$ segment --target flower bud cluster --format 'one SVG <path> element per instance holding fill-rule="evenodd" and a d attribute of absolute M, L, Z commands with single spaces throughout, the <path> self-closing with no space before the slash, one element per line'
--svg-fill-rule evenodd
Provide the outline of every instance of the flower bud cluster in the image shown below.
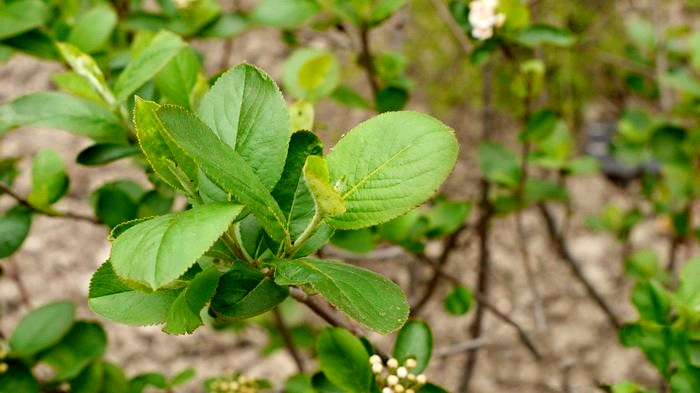
<path fill-rule="evenodd" d="M 255 380 L 246 377 L 242 375 L 237 375 L 239 376 L 217 378 L 208 382 L 209 393 L 258 393 L 258 385 Z"/>
<path fill-rule="evenodd" d="M 469 22 L 472 27 L 471 35 L 478 40 L 485 40 L 493 36 L 494 29 L 502 26 L 505 22 L 505 14 L 501 13 L 497 13 L 498 0 L 472 0 L 469 6 Z"/>
<path fill-rule="evenodd" d="M 411 372 L 417 365 L 416 360 L 412 358 L 407 359 L 402 366 L 397 359 L 391 358 L 384 364 L 379 356 L 375 354 L 370 357 L 369 361 L 378 386 L 382 393 L 415 393 L 419 388 L 427 383 L 427 377 L 423 374 L 416 375 Z"/>

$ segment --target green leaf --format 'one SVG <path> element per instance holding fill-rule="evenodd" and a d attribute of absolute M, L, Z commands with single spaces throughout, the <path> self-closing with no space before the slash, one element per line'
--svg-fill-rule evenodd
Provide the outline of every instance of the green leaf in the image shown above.
<path fill-rule="evenodd" d="M 267 186 L 255 173 L 249 164 L 235 151 L 223 142 L 203 123 L 196 117 L 177 107 L 161 107 L 157 114 L 164 126 L 164 132 L 194 160 L 211 180 L 251 210 L 271 238 L 279 242 L 288 237 L 286 230 L 286 220 L 277 203 L 272 197 L 268 191 L 273 185 Z"/>
<path fill-rule="evenodd" d="M 669 72 L 661 76 L 660 81 L 664 85 L 682 93 L 688 94 L 694 97 L 700 97 L 700 83 L 686 68 Z"/>
<path fill-rule="evenodd" d="M 433 205 L 425 215 L 427 222 L 427 227 L 424 234 L 428 237 L 439 237 L 446 236 L 453 233 L 463 225 L 468 217 L 471 210 L 471 205 L 466 202 L 451 201 L 443 196 L 440 196 L 435 200 Z"/>
<path fill-rule="evenodd" d="M 374 2 L 375 3 L 370 13 L 369 18 L 370 25 L 377 25 L 387 19 L 395 12 L 406 3 L 406 0 L 379 0 Z"/>
<path fill-rule="evenodd" d="M 164 215 L 140 223 L 128 229 L 114 241 L 110 260 L 115 273 L 125 281 L 145 285 L 153 290 L 157 290 L 170 284 L 189 269 L 214 243 L 231 224 L 234 218 L 242 212 L 243 206 L 230 203 L 215 203 L 195 207 L 186 211 Z"/>
<path fill-rule="evenodd" d="M 383 88 L 376 93 L 375 99 L 377 112 L 381 113 L 401 110 L 405 107 L 409 97 L 408 92 L 405 88 L 394 86 L 390 86 Z"/>
<path fill-rule="evenodd" d="M 123 102 L 145 83 L 150 80 L 161 70 L 187 45 L 178 35 L 168 31 L 160 31 L 151 41 L 149 45 L 145 48 L 134 58 L 130 61 L 124 70 L 117 79 L 114 88 L 115 95 L 118 102 Z"/>
<path fill-rule="evenodd" d="M 39 92 L 22 96 L 0 107 L 0 121 L 15 126 L 36 126 L 60 129 L 88 137 L 97 142 L 114 142 L 119 143 L 124 141 L 126 137 L 126 131 L 124 125 L 118 117 L 93 101 L 62 93 L 54 92 Z"/>
<path fill-rule="evenodd" d="M 114 272 L 111 264 L 108 260 L 95 272 L 91 280 L 88 298 L 88 304 L 92 311 L 101 316 L 120 323 L 135 325 L 152 325 L 165 322 L 168 311 L 180 292 L 179 290 L 168 290 L 151 293 L 140 292 L 133 289 L 122 282 Z"/>
<path fill-rule="evenodd" d="M 76 159 L 76 162 L 82 165 L 89 166 L 96 166 L 108 164 L 117 160 L 139 154 L 141 150 L 137 146 L 109 143 L 102 143 L 93 145 L 80 152 Z"/>
<path fill-rule="evenodd" d="M 549 109 L 543 109 L 532 115 L 520 137 L 522 140 L 533 141 L 541 141 L 547 138 L 555 129 L 558 119 L 556 113 Z"/>
<path fill-rule="evenodd" d="M 97 96 L 96 102 L 103 102 L 107 104 L 111 107 L 114 106 L 116 100 L 113 93 L 106 81 L 103 73 L 94 58 L 69 43 L 56 43 L 56 46 L 64 60 L 69 64 L 74 73 L 82 79 L 82 84 L 78 81 L 69 81 L 72 85 L 68 91 L 71 92 L 78 88 L 78 95 L 91 99 L 95 99 L 94 96 Z"/>
<path fill-rule="evenodd" d="M 200 314 L 201 311 L 214 295 L 221 275 L 215 266 L 211 266 L 198 274 L 195 277 L 179 295 L 172 304 L 168 312 L 165 325 L 163 331 L 170 334 L 187 334 L 192 333 L 195 329 L 203 324 Z"/>
<path fill-rule="evenodd" d="M 487 141 L 481 141 L 478 147 L 478 157 L 479 167 L 483 176 L 491 182 L 513 188 L 518 186 L 522 172 L 519 159 L 515 154 L 505 149 L 502 145 Z"/>
<path fill-rule="evenodd" d="M 346 86 L 339 86 L 332 92 L 330 97 L 334 100 L 343 104 L 349 107 L 359 108 L 366 109 L 370 109 L 371 105 L 366 99 L 350 88 Z"/>
<path fill-rule="evenodd" d="M 312 384 L 314 389 L 313 393 L 347 393 L 347 391 L 335 385 L 326 377 L 324 373 L 319 371 L 312 376 Z"/>
<path fill-rule="evenodd" d="M 656 26 L 649 21 L 641 18 L 634 18 L 625 18 L 624 23 L 625 29 L 628 35 L 636 46 L 647 55 L 651 55 L 656 49 L 657 42 L 656 35 Z"/>
<path fill-rule="evenodd" d="M 640 313 L 641 318 L 653 322 L 664 324 L 668 323 L 667 319 L 670 309 L 669 297 L 666 291 L 659 283 L 652 281 L 646 281 L 644 282 L 638 282 L 632 290 L 632 302 Z"/>
<path fill-rule="evenodd" d="M 524 194 L 525 200 L 527 205 L 542 201 L 558 201 L 565 202 L 569 200 L 569 194 L 565 187 L 558 183 L 553 181 L 531 178 L 526 181 L 524 188 Z"/>
<path fill-rule="evenodd" d="M 61 57 L 57 50 L 53 37 L 46 32 L 38 29 L 34 29 L 20 35 L 5 39 L 2 44 L 13 49 L 30 55 L 39 58 L 54 61 L 60 61 Z"/>
<path fill-rule="evenodd" d="M 583 175 L 593 175 L 597 174 L 600 170 L 601 165 L 599 160 L 593 157 L 577 157 L 567 162 L 565 169 L 567 174 L 574 176 Z"/>
<path fill-rule="evenodd" d="M 273 197 L 278 203 L 286 218 L 287 228 L 293 240 L 303 232 L 310 222 L 314 213 L 314 201 L 303 179 L 303 168 L 308 156 L 319 156 L 323 154 L 323 145 L 320 139 L 314 133 L 307 131 L 294 132 L 291 138 L 288 152 L 282 176 L 272 192 Z"/>
<path fill-rule="evenodd" d="M 312 383 L 311 377 L 307 375 L 303 374 L 298 374 L 288 378 L 285 383 L 284 392 L 289 393 L 315 393 Z"/>
<path fill-rule="evenodd" d="M 55 151 L 51 149 L 43 149 L 34 157 L 32 171 L 32 190 L 27 199 L 32 205 L 40 207 L 47 207 L 56 202 L 68 191 L 69 180 L 62 157 Z"/>
<path fill-rule="evenodd" d="M 679 275 L 679 279 L 680 283 L 676 294 L 679 300 L 687 307 L 696 312 L 700 312 L 700 281 L 698 281 L 698 277 L 700 277 L 700 257 L 695 257 L 690 259 L 683 267 Z"/>
<path fill-rule="evenodd" d="M 624 266 L 625 274 L 636 279 L 642 280 L 646 280 L 654 278 L 660 273 L 659 258 L 655 251 L 649 248 L 643 248 L 633 253 L 625 262 Z"/>
<path fill-rule="evenodd" d="M 15 253 L 21 246 L 28 235 L 31 224 L 31 211 L 23 205 L 16 205 L 7 211 L 0 219 L 0 258 L 5 258 Z"/>
<path fill-rule="evenodd" d="M 417 393 L 449 393 L 448 391 L 440 386 L 436 385 L 432 383 L 428 383 L 420 387 L 417 391 Z"/>
<path fill-rule="evenodd" d="M 180 190 L 191 196 L 195 194 L 200 181 L 199 169 L 193 160 L 167 137 L 167 131 L 156 113 L 160 107 L 157 103 L 140 99 L 138 96 L 135 102 L 134 121 L 140 146 L 149 163 L 158 176 L 170 186 Z"/>
<path fill-rule="evenodd" d="M 291 124 L 285 101 L 281 93 L 269 75 L 254 66 L 242 64 L 226 72 L 219 78 L 210 91 L 203 97 L 197 113 L 204 123 L 225 143 L 237 152 L 249 165 L 268 191 L 272 189 L 280 178 L 284 165 L 291 133 Z"/>
<path fill-rule="evenodd" d="M 358 254 L 365 254 L 371 252 L 376 246 L 375 235 L 372 229 L 367 228 L 356 230 L 340 230 L 336 231 L 331 239 L 331 243 L 335 246 L 345 249 Z"/>
<path fill-rule="evenodd" d="M 138 202 L 143 195 L 143 191 L 139 185 L 130 181 L 116 181 L 105 184 L 93 192 L 91 198 L 95 215 L 101 222 L 112 228 L 124 222 L 137 218 L 138 206 Z"/>
<path fill-rule="evenodd" d="M 294 260 L 280 260 L 273 262 L 275 269 L 275 282 L 280 285 L 308 285 L 323 296 L 332 304 L 362 324 L 379 332 L 385 334 L 395 330 L 402 326 L 408 317 L 409 308 L 403 292 L 396 284 L 384 277 L 373 272 L 337 261 L 327 261 L 315 259 L 305 258 Z"/>
<path fill-rule="evenodd" d="M 333 53 L 328 51 L 317 49 L 307 48 L 303 48 L 295 51 L 286 61 L 283 69 L 282 82 L 288 93 L 295 97 L 312 103 L 331 94 L 336 88 L 340 80 L 340 65 L 337 59 Z"/>
<path fill-rule="evenodd" d="M 129 391 L 129 382 L 126 377 L 123 370 L 119 366 L 103 361 L 103 389 L 101 393 L 124 393 Z"/>
<path fill-rule="evenodd" d="M 45 2 L 38 0 L 18 0 L 4 3 L 0 7 L 0 41 L 10 37 L 15 36 L 43 25 L 50 15 L 50 12 Z"/>
<path fill-rule="evenodd" d="M 336 216 L 344 213 L 346 209 L 343 199 L 340 195 L 330 184 L 327 162 L 322 156 L 310 155 L 307 159 L 303 169 L 305 183 L 310 191 L 313 198 L 316 211 L 323 217 L 332 216 Z"/>
<path fill-rule="evenodd" d="M 243 262 L 239 261 L 234 263 L 232 269 L 222 276 L 210 306 L 210 314 L 220 320 L 227 321 L 232 321 L 246 319 L 268 311 L 283 301 L 288 295 L 288 289 L 278 286 L 270 278 Z"/>
<path fill-rule="evenodd" d="M 107 4 L 98 4 L 93 7 L 81 15 L 79 15 L 68 36 L 68 41 L 85 53 L 93 53 L 105 47 L 109 38 L 117 23 L 118 17 L 114 9 Z"/>
<path fill-rule="evenodd" d="M 515 41 L 527 47 L 537 47 L 543 45 L 550 45 L 560 47 L 568 47 L 572 45 L 576 42 L 576 38 L 571 32 L 546 24 L 531 24 L 517 31 L 514 36 Z"/>
<path fill-rule="evenodd" d="M 57 373 L 53 376 L 53 381 L 62 381 L 76 377 L 90 362 L 98 359 L 104 354 L 107 344 L 107 339 L 105 331 L 99 324 L 82 321 L 77 321 L 72 327 L 65 337 L 62 338 L 60 342 L 41 355 L 41 361 L 52 366 Z"/>
<path fill-rule="evenodd" d="M 446 309 L 450 314 L 457 316 L 464 315 L 470 310 L 473 303 L 473 295 L 469 289 L 460 285 L 455 285 L 450 293 L 444 298 L 443 302 Z"/>
<path fill-rule="evenodd" d="M 312 104 L 304 101 L 296 101 L 290 105 L 288 109 L 291 121 L 291 128 L 293 132 L 304 130 L 313 130 L 314 126 L 314 108 Z"/>
<path fill-rule="evenodd" d="M 34 309 L 22 318 L 16 326 L 10 338 L 9 342 L 12 354 L 22 357 L 30 357 L 57 344 L 69 331 L 74 322 L 75 307 L 72 303 L 65 301 L 50 303 Z"/>
<path fill-rule="evenodd" d="M 4 373 L 0 373 L 0 393 L 40 393 L 39 386 L 30 369 L 23 362 L 16 360 L 10 360 L 5 362 L 8 367 Z"/>
<path fill-rule="evenodd" d="M 327 328 L 321 332 L 317 340 L 316 347 L 321 370 L 330 381 L 347 392 L 354 393 L 369 393 L 372 380 L 372 375 L 367 353 L 360 340 L 347 331 L 339 328 Z"/>
<path fill-rule="evenodd" d="M 102 389 L 104 382 L 103 378 L 104 374 L 104 369 L 102 361 L 94 361 L 88 366 L 75 378 L 70 383 L 71 393 L 100 393 Z"/>
<path fill-rule="evenodd" d="M 393 353 L 393 357 L 397 359 L 400 364 L 404 364 L 407 359 L 412 358 L 416 360 L 416 368 L 410 371 L 415 374 L 421 373 L 427 366 L 432 354 L 433 342 L 432 333 L 428 324 L 422 321 L 413 320 L 407 322 L 398 333 L 394 346 Z"/>
<path fill-rule="evenodd" d="M 258 23 L 282 29 L 293 29 L 301 26 L 320 11 L 320 7 L 315 0 L 261 0 L 249 15 L 250 19 Z"/>
<path fill-rule="evenodd" d="M 449 175 L 456 161 L 459 147 L 454 135 L 454 131 L 439 121 L 429 116 L 413 112 L 393 112 L 379 115 L 358 125 L 339 141 L 327 157 L 331 183 L 341 194 L 348 208 L 344 214 L 329 219 L 328 224 L 337 229 L 357 229 L 385 222 L 410 210 L 429 198 Z"/>
<path fill-rule="evenodd" d="M 193 105 L 192 96 L 193 91 L 201 75 L 201 70 L 202 66 L 201 61 L 193 50 L 189 47 L 185 47 L 155 76 L 155 83 L 157 88 L 169 103 L 176 104 L 191 109 Z"/>

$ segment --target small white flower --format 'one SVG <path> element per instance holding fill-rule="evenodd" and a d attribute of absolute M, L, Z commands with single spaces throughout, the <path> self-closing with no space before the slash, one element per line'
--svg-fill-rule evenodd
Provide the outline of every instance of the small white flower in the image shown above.
<path fill-rule="evenodd" d="M 416 378 L 416 382 L 421 385 L 423 385 L 427 383 L 427 377 L 423 374 L 419 374 Z"/>
<path fill-rule="evenodd" d="M 377 363 L 381 364 L 382 362 L 381 358 L 379 355 L 373 354 L 369 359 L 370 364 L 377 364 Z"/>
<path fill-rule="evenodd" d="M 389 375 L 387 378 L 387 385 L 392 386 L 397 385 L 399 382 L 399 377 L 398 377 L 395 375 Z"/>
<path fill-rule="evenodd" d="M 387 362 L 387 366 L 391 369 L 395 369 L 397 368 L 399 364 L 397 359 L 393 358 L 390 358 Z"/>
<path fill-rule="evenodd" d="M 396 371 L 396 375 L 400 378 L 406 378 L 408 374 L 408 371 L 406 367 L 399 367 Z"/>
<path fill-rule="evenodd" d="M 401 384 L 397 384 L 397 385 L 393 387 L 393 390 L 397 393 L 401 393 L 405 392 L 405 388 Z"/>
<path fill-rule="evenodd" d="M 388 387 L 386 387 L 382 389 L 382 393 L 395 393 L 394 390 Z"/>
<path fill-rule="evenodd" d="M 410 358 L 405 361 L 405 367 L 408 369 L 412 369 L 416 367 L 417 366 L 417 362 L 416 359 L 412 358 Z"/>
<path fill-rule="evenodd" d="M 372 372 L 375 374 L 381 374 L 384 368 L 382 364 L 380 363 L 376 363 L 372 364 Z"/>
<path fill-rule="evenodd" d="M 501 27 L 505 22 L 505 14 L 496 12 L 498 5 L 498 0 L 472 0 L 469 6 L 469 15 L 468 19 L 472 29 L 471 33 L 473 37 L 479 40 L 485 40 L 493 36 L 494 31 L 494 27 Z"/>
<path fill-rule="evenodd" d="M 182 9 L 186 8 L 193 4 L 196 0 L 174 0 L 174 2 L 177 8 Z"/>

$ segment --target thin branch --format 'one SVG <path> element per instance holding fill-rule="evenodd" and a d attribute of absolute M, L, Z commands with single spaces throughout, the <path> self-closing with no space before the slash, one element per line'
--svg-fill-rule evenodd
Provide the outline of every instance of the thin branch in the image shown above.
<path fill-rule="evenodd" d="M 467 54 L 472 53 L 472 46 L 467 38 L 465 33 L 458 25 L 453 18 L 449 10 L 443 2 L 439 0 L 431 0 L 431 4 L 435 9 L 438 15 L 449 29 L 452 35 L 459 44 L 462 50 Z"/>
<path fill-rule="evenodd" d="M 294 344 L 292 336 L 286 324 L 278 307 L 273 310 L 274 319 L 283 341 L 288 352 L 293 359 L 296 365 L 299 372 L 304 374 L 305 370 L 305 366 L 304 361 L 299 352 L 295 344 Z"/>
<path fill-rule="evenodd" d="M 369 36 L 370 28 L 364 24 L 360 28 L 361 51 L 359 63 L 364 69 L 373 94 L 373 98 L 376 102 L 376 97 L 379 90 L 379 84 L 376 78 L 376 70 L 374 64 L 374 58 L 371 51 Z"/>
<path fill-rule="evenodd" d="M 523 328 L 514 320 L 506 314 L 499 310 L 496 306 L 492 304 L 484 294 L 479 292 L 473 292 L 473 296 L 477 302 L 477 305 L 490 312 L 496 317 L 505 323 L 511 326 L 517 330 L 521 341 L 530 351 L 537 360 L 542 360 L 542 355 L 532 339 L 527 334 L 524 328 Z M 428 258 L 425 258 L 420 261 L 434 268 L 441 276 L 449 281 L 454 285 L 465 286 L 459 278 L 451 274 L 440 269 L 438 263 Z"/>
<path fill-rule="evenodd" d="M 51 217 L 58 218 L 70 219 L 78 221 L 82 221 L 97 225 L 102 225 L 102 223 L 97 219 L 91 216 L 87 216 L 69 212 L 47 211 L 35 206 L 25 199 L 20 196 L 4 183 L 0 181 L 0 193 L 3 193 L 13 198 L 19 204 L 26 207 L 33 212 Z"/>
<path fill-rule="evenodd" d="M 487 344 L 487 340 L 482 337 L 478 338 L 459 343 L 451 345 L 447 347 L 443 348 L 436 348 L 433 353 L 433 357 L 443 358 L 461 354 L 464 352 L 473 350 L 479 348 L 483 347 Z"/>
<path fill-rule="evenodd" d="M 550 240 L 554 246 L 557 253 L 564 262 L 566 262 L 576 277 L 584 286 L 588 294 L 606 315 L 610 323 L 615 329 L 619 329 L 622 325 L 619 319 L 608 304 L 586 277 L 581 268 L 579 263 L 571 253 L 565 239 L 558 230 L 555 219 L 550 211 L 544 203 L 539 203 L 538 207 L 545 221 Z"/>
<path fill-rule="evenodd" d="M 414 317 L 420 313 L 420 312 L 432 297 L 436 290 L 440 279 L 440 275 L 450 256 L 456 248 L 457 239 L 467 227 L 467 225 L 463 225 L 444 240 L 443 249 L 441 254 L 437 261 L 434 273 L 423 295 L 411 308 L 411 316 Z M 424 254 L 417 254 L 418 258 L 422 260 L 428 257 Z"/>
<path fill-rule="evenodd" d="M 479 238 L 479 253 L 476 291 L 484 297 L 488 297 L 490 269 L 490 250 L 489 246 L 490 226 L 493 213 L 493 207 L 490 201 L 490 182 L 482 176 L 480 183 L 480 217 L 477 224 L 477 234 Z M 493 98 L 492 94 L 493 72 L 493 63 L 486 63 L 482 70 L 483 89 L 482 94 L 482 101 L 484 106 L 482 110 L 482 140 L 489 140 L 493 124 Z M 478 348 L 468 354 L 459 388 L 459 392 L 467 392 L 473 375 L 478 357 Z M 484 307 L 484 303 L 479 302 L 475 310 L 475 316 L 469 330 L 472 338 L 476 339 L 481 336 Z"/>

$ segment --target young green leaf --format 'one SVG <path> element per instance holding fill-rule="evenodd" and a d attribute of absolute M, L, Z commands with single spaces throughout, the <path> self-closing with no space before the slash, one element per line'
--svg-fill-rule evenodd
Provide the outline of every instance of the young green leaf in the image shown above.
<path fill-rule="evenodd" d="M 337 261 L 329 261 L 307 258 L 292 260 L 279 260 L 272 263 L 275 268 L 275 282 L 279 285 L 294 285 L 309 286 L 322 295 L 332 304 L 359 322 L 381 333 L 386 334 L 401 327 L 407 319 L 409 308 L 404 294 L 396 284 L 384 277 L 373 272 Z"/>
<path fill-rule="evenodd" d="M 478 157 L 479 167 L 484 177 L 490 181 L 495 183 L 504 185 L 511 188 L 517 187 L 520 180 L 522 170 L 517 156 L 500 145 L 492 142 L 482 141 L 478 147 Z"/>
<path fill-rule="evenodd" d="M 117 102 L 123 102 L 140 87 L 145 83 L 151 79 L 161 70 L 187 45 L 178 35 L 164 30 L 157 33 L 148 46 L 139 53 L 127 66 L 119 76 L 114 86 L 114 90 Z"/>
<path fill-rule="evenodd" d="M 16 205 L 7 211 L 0 219 L 0 258 L 5 258 L 15 253 L 21 246 L 28 235 L 31 224 L 32 215 L 30 210 L 24 206 L 20 205 Z"/>
<path fill-rule="evenodd" d="M 32 310 L 20 320 L 10 338 L 9 342 L 12 354 L 22 357 L 31 357 L 42 351 L 47 349 L 56 344 L 68 333 L 74 323 L 75 305 L 66 301 L 60 301 L 41 306 Z"/>
<path fill-rule="evenodd" d="M 283 68 L 282 81 L 284 87 L 288 93 L 295 97 L 312 103 L 331 94 L 339 84 L 340 78 L 340 64 L 335 56 L 332 52 L 316 49 L 308 48 L 304 48 L 296 51 L 288 58 Z"/>
<path fill-rule="evenodd" d="M 51 15 L 46 3 L 40 0 L 19 0 L 10 2 L 4 3 L 0 9 L 0 41 L 10 37 L 15 36 L 41 26 Z"/>
<path fill-rule="evenodd" d="M 118 19 L 117 13 L 112 7 L 107 4 L 97 4 L 84 13 L 78 16 L 68 36 L 68 41 L 85 53 L 93 53 L 103 48 L 107 43 L 113 30 L 116 26 Z"/>
<path fill-rule="evenodd" d="M 47 207 L 56 202 L 65 195 L 68 189 L 69 180 L 65 169 L 65 165 L 62 158 L 56 151 L 49 149 L 43 149 L 37 153 L 34 159 L 32 170 L 32 190 L 27 199 L 32 205 L 42 207 Z"/>
<path fill-rule="evenodd" d="M 111 263 L 107 261 L 99 267 L 91 279 L 88 297 L 88 304 L 92 311 L 101 316 L 120 323 L 135 325 L 153 325 L 165 322 L 168 311 L 181 290 L 168 290 L 149 293 L 137 291 L 123 283 L 114 272 Z"/>
<path fill-rule="evenodd" d="M 156 113 L 160 107 L 157 103 L 140 99 L 138 96 L 135 103 L 134 118 L 139 143 L 149 163 L 158 176 L 169 185 L 174 188 L 182 191 L 191 196 L 195 194 L 200 184 L 200 172 L 197 164 L 167 137 L 167 131 Z"/>
<path fill-rule="evenodd" d="M 313 198 L 316 211 L 323 217 L 340 215 L 345 212 L 346 208 L 343 200 L 339 193 L 330 185 L 329 173 L 326 159 L 320 156 L 310 155 L 307 159 L 303 169 L 305 182 Z"/>
<path fill-rule="evenodd" d="M 296 101 L 289 106 L 288 111 L 290 115 L 292 132 L 296 132 L 302 130 L 313 130 L 314 124 L 314 108 L 311 103 L 303 101 Z"/>
<path fill-rule="evenodd" d="M 277 203 L 271 196 L 269 191 L 273 186 L 264 184 L 251 167 L 239 154 L 226 144 L 221 141 L 203 122 L 193 115 L 180 108 L 169 106 L 165 106 L 156 112 L 164 127 L 163 131 L 198 164 L 207 176 L 211 180 L 251 210 L 271 238 L 279 242 L 289 237 L 286 231 L 286 220 Z"/>
<path fill-rule="evenodd" d="M 279 179 L 284 165 L 291 133 L 291 124 L 285 101 L 281 93 L 269 75 L 256 67 L 246 64 L 242 64 L 223 74 L 208 93 L 203 97 L 197 113 L 202 120 L 221 140 L 238 153 L 243 160 L 249 165 L 268 191 L 272 189 Z"/>
<path fill-rule="evenodd" d="M 543 109 L 533 114 L 520 136 L 521 140 L 532 141 L 541 141 L 545 139 L 554 131 L 557 124 L 558 118 L 555 112 L 549 109 Z"/>
<path fill-rule="evenodd" d="M 89 85 L 92 92 L 96 93 L 100 98 L 97 102 L 106 102 L 110 107 L 114 105 L 116 100 L 112 92 L 105 79 L 104 75 L 94 59 L 88 54 L 83 52 L 79 49 L 69 43 L 56 43 L 56 46 L 64 60 L 70 65 L 71 69 L 85 81 Z"/>
<path fill-rule="evenodd" d="M 144 285 L 153 290 L 158 290 L 170 284 L 189 269 L 215 242 L 243 210 L 241 205 L 229 203 L 215 203 L 198 206 L 186 211 L 164 215 L 140 223 L 128 229 L 114 241 L 110 260 L 115 273 L 126 281 Z"/>
<path fill-rule="evenodd" d="M 688 261 L 681 270 L 679 277 L 680 283 L 677 291 L 676 296 L 681 303 L 682 304 L 695 312 L 700 308 L 700 283 L 697 279 L 700 275 L 700 257 L 695 256 Z"/>
<path fill-rule="evenodd" d="M 220 320 L 227 321 L 232 321 L 246 319 L 268 311 L 283 301 L 288 295 L 288 289 L 276 285 L 270 278 L 243 262 L 239 261 L 234 263 L 232 269 L 222 276 L 210 306 L 210 314 Z"/>
<path fill-rule="evenodd" d="M 471 292 L 468 288 L 459 285 L 455 285 L 450 293 L 445 297 L 443 302 L 445 307 L 450 314 L 458 316 L 466 314 L 471 308 L 473 301 L 473 296 Z"/>
<path fill-rule="evenodd" d="M 393 351 L 393 356 L 398 360 L 400 364 L 404 364 L 407 359 L 412 358 L 416 360 L 416 366 L 411 372 L 415 374 L 421 373 L 427 366 L 432 354 L 433 342 L 432 333 L 428 324 L 422 321 L 413 320 L 406 323 L 399 332 L 396 339 Z"/>
<path fill-rule="evenodd" d="M 15 126 L 37 126 L 55 128 L 86 136 L 97 142 L 113 142 L 120 143 L 126 140 L 126 129 L 119 117 L 92 101 L 74 96 L 56 92 L 38 92 L 22 96 L 0 107 L 0 123 L 6 123 Z"/>
<path fill-rule="evenodd" d="M 77 321 L 66 335 L 60 342 L 41 355 L 41 361 L 53 367 L 56 372 L 52 379 L 60 381 L 70 379 L 76 377 L 89 362 L 99 359 L 104 354 L 107 344 L 107 337 L 105 331 L 99 324 L 82 321 Z"/>
<path fill-rule="evenodd" d="M 200 60 L 194 51 L 189 47 L 185 47 L 156 75 L 155 80 L 156 86 L 161 93 L 170 103 L 179 105 L 189 109 L 193 108 L 193 91 L 200 77 L 202 65 Z"/>
<path fill-rule="evenodd" d="M 435 199 L 434 204 L 425 215 L 427 222 L 427 227 L 425 232 L 425 236 L 430 237 L 442 237 L 453 233 L 463 225 L 468 217 L 471 210 L 471 205 L 466 202 L 452 201 L 443 196 L 440 196 Z"/>
<path fill-rule="evenodd" d="M 366 99 L 350 88 L 346 86 L 338 86 L 331 94 L 331 98 L 336 101 L 346 106 L 351 107 L 366 109 L 370 109 L 371 105 Z"/>
<path fill-rule="evenodd" d="M 319 12 L 321 8 L 317 2 L 313 0 L 262 0 L 257 5 L 250 13 L 250 19 L 258 23 L 282 29 L 293 29 L 299 27 Z"/>
<path fill-rule="evenodd" d="M 369 360 L 369 356 L 360 340 L 347 331 L 339 328 L 327 328 L 319 335 L 316 345 L 316 351 L 318 355 L 321 370 L 330 381 L 345 391 L 351 393 L 369 393 L 372 380 L 372 375 Z"/>
<path fill-rule="evenodd" d="M 379 0 L 375 1 L 369 16 L 370 25 L 377 25 L 379 24 L 388 18 L 401 7 L 406 3 L 406 0 Z"/>
<path fill-rule="evenodd" d="M 200 314 L 201 311 L 214 295 L 219 279 L 221 275 L 214 265 L 197 274 L 193 279 L 174 301 L 169 310 L 166 319 L 166 323 L 162 331 L 171 334 L 187 334 L 191 333 L 203 323 Z"/>
<path fill-rule="evenodd" d="M 76 162 L 82 165 L 89 166 L 95 166 L 104 165 L 121 159 L 139 154 L 141 150 L 137 146 L 109 143 L 93 145 L 80 152 L 76 158 Z"/>
<path fill-rule="evenodd" d="M 543 45 L 550 45 L 560 47 L 568 47 L 572 45 L 576 42 L 576 38 L 571 32 L 546 24 L 531 24 L 517 31 L 514 37 L 515 41 L 527 47 L 537 47 Z"/>
<path fill-rule="evenodd" d="M 413 112 L 393 112 L 379 115 L 358 125 L 342 138 L 327 157 L 331 183 L 335 185 L 345 201 L 347 209 L 344 214 L 330 218 L 328 223 L 338 229 L 357 229 L 382 223 L 407 212 L 429 198 L 449 175 L 457 159 L 458 145 L 453 130 L 430 116 Z"/>

